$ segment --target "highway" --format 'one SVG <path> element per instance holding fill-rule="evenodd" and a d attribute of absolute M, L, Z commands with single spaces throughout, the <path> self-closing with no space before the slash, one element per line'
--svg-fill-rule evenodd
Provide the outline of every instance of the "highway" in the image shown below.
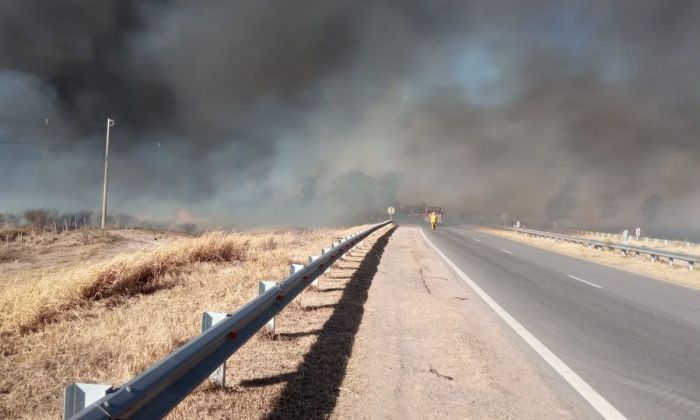
<path fill-rule="evenodd" d="M 424 233 L 430 242 L 492 299 L 581 378 L 621 414 L 630 419 L 677 419 L 700 418 L 700 291 L 679 286 L 555 253 L 484 233 L 467 227 L 445 227 L 433 232 L 423 227 Z M 562 385 L 575 389 L 562 380 Z"/>

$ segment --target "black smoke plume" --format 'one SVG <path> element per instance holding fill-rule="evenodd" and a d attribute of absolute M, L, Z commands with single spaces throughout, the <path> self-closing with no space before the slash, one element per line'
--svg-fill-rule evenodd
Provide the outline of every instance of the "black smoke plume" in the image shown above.
<path fill-rule="evenodd" d="M 98 208 L 100 194 L 105 118 L 116 119 L 112 141 L 110 202 L 113 209 L 146 217 L 174 217 L 178 209 L 214 223 L 304 223 L 310 219 L 334 221 L 321 200 L 339 201 L 331 192 L 345 174 L 359 171 L 379 180 L 386 174 L 401 174 L 396 201 L 444 206 L 451 212 L 509 214 L 515 217 L 544 218 L 546 203 L 566 179 L 578 184 L 578 204 L 571 217 L 597 221 L 597 200 L 603 193 L 616 196 L 618 224 L 640 221 L 640 205 L 651 192 L 661 191 L 665 202 L 654 222 L 696 226 L 700 199 L 700 56 L 696 50 L 700 32 L 700 3 L 693 1 L 600 2 L 401 0 L 358 1 L 222 1 L 148 0 L 73 1 L 1 0 L 0 5 L 0 209 L 17 212 L 26 207 Z"/>

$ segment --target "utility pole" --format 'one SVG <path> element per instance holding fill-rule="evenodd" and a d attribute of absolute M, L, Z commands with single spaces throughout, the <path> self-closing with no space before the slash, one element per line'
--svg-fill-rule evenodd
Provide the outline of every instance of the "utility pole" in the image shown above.
<path fill-rule="evenodd" d="M 107 117 L 106 130 L 106 145 L 104 159 L 105 166 L 104 167 L 104 179 L 102 201 L 101 227 L 103 230 L 106 226 L 107 206 L 108 179 L 108 159 L 110 139 L 110 127 L 114 126 L 115 121 Z"/>

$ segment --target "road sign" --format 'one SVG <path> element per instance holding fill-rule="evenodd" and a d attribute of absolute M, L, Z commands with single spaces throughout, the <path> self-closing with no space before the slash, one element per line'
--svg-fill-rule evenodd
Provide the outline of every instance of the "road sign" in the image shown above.
<path fill-rule="evenodd" d="M 393 215 L 395 212 L 395 208 L 393 206 L 389 206 L 391 207 L 388 207 L 387 211 L 389 215 Z"/>
<path fill-rule="evenodd" d="M 635 231 L 635 235 L 637 239 L 638 240 L 641 234 L 641 229 L 640 227 L 636 227 Z"/>

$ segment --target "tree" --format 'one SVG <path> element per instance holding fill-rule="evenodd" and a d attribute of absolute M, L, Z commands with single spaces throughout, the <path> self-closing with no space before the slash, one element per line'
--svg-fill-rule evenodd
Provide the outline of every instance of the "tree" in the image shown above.
<path fill-rule="evenodd" d="M 80 226 L 86 227 L 92 224 L 93 214 L 92 210 L 87 210 L 83 209 L 83 210 L 76 211 L 75 216 L 77 220 L 77 224 Z"/>
<path fill-rule="evenodd" d="M 41 230 L 52 224 L 58 219 L 58 215 L 56 210 L 52 210 L 41 208 L 37 209 L 30 209 L 26 210 L 23 214 L 26 221 L 35 229 Z"/>
<path fill-rule="evenodd" d="M 334 200 L 345 205 L 349 205 L 362 208 L 366 208 L 372 206 L 374 201 L 376 182 L 374 178 L 359 171 L 352 171 L 339 175 L 333 180 L 330 195 Z"/>
<path fill-rule="evenodd" d="M 603 194 L 599 199 L 598 206 L 599 214 L 602 220 L 602 223 L 605 227 L 606 220 L 613 217 L 617 215 L 619 211 L 619 207 L 616 203 L 615 195 L 609 194 Z"/>
<path fill-rule="evenodd" d="M 13 228 L 19 226 L 21 220 L 21 216 L 17 214 L 11 213 L 7 214 L 5 214 L 5 223 Z"/>
<path fill-rule="evenodd" d="M 548 200 L 545 207 L 545 211 L 547 219 L 554 224 L 558 224 L 559 221 L 570 217 L 572 212 L 577 208 L 576 196 L 578 188 L 578 184 L 573 180 L 562 185 L 554 196 Z"/>
<path fill-rule="evenodd" d="M 403 175 L 396 173 L 386 173 L 381 177 L 377 183 L 377 199 L 379 204 L 383 206 L 397 206 L 398 204 L 397 195 Z"/>
<path fill-rule="evenodd" d="M 651 193 L 643 202 L 640 208 L 642 216 L 645 221 L 647 225 L 653 225 L 657 217 L 662 204 L 662 197 L 657 193 Z"/>
<path fill-rule="evenodd" d="M 358 223 L 378 214 L 379 209 L 376 203 L 376 180 L 372 177 L 359 171 L 352 171 L 339 175 L 333 179 L 329 193 L 330 203 L 334 204 L 336 217 L 341 217 L 347 222 Z"/>

